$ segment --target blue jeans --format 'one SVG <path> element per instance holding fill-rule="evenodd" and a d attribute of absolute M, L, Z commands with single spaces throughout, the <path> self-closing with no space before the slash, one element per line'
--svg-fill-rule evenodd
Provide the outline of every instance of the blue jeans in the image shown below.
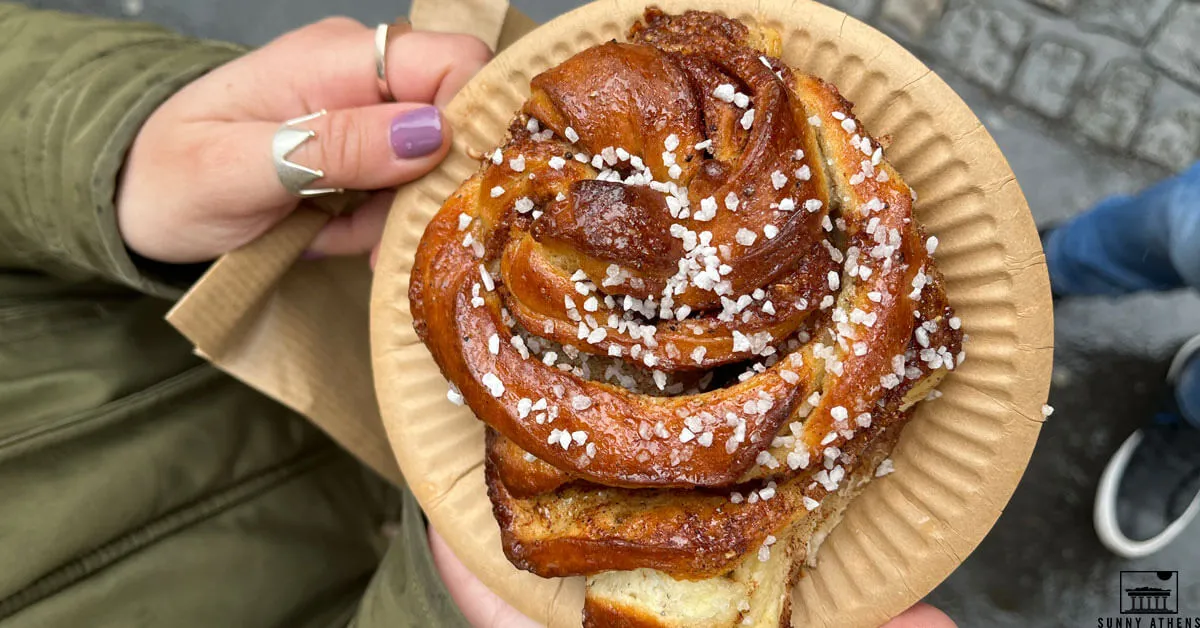
<path fill-rule="evenodd" d="M 1180 175 L 1157 184 L 1133 196 L 1108 198 L 1048 234 L 1044 243 L 1053 291 L 1060 296 L 1093 295 L 1117 296 L 1142 291 L 1163 291 L 1186 287 L 1200 290 L 1200 162 Z M 1177 382 L 1176 398 L 1185 417 L 1200 428 L 1200 358 L 1200 354 L 1184 367 Z"/>

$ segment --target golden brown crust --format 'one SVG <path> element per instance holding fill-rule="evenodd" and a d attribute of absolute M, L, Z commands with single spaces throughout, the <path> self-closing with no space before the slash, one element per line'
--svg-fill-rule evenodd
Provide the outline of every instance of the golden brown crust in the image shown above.
<path fill-rule="evenodd" d="M 532 456 L 506 438 L 489 431 L 488 448 L 489 459 L 496 468 L 497 477 L 503 482 L 512 496 L 522 498 L 551 492 L 580 478 Z M 919 303 L 918 309 L 922 320 L 939 322 L 938 330 L 927 335 L 932 346 L 951 345 L 961 340 L 945 323 L 953 313 L 941 289 L 933 291 Z M 909 395 L 920 383 L 940 375 L 925 362 L 917 362 L 915 368 L 920 370 L 920 377 L 913 379 L 905 378 L 900 385 L 889 391 L 878 402 L 884 407 L 905 410 L 921 399 Z M 773 470 L 757 465 L 739 479 L 742 483 L 757 479 L 782 481 L 795 476 L 797 472 L 785 465 Z M 907 353 L 917 353 L 923 348 L 915 339 L 910 342 Z M 940 286 L 943 278 L 934 267 L 932 281 Z M 771 448 L 769 452 L 781 458 L 787 455 L 779 448 Z"/>
<path fill-rule="evenodd" d="M 657 369 L 665 372 L 702 371 L 755 358 L 749 349 L 734 350 L 734 331 L 746 336 L 767 333 L 774 339 L 772 344 L 778 346 L 809 322 L 813 310 L 787 307 L 768 313 L 759 305 L 751 304 L 736 321 L 722 321 L 716 313 L 701 313 L 681 321 L 659 323 L 654 337 L 659 345 L 673 345 L 677 351 L 658 355 Z M 510 241 L 501 259 L 501 274 L 507 285 L 503 303 L 524 328 L 539 331 L 538 335 L 565 344 L 578 343 L 577 323 L 572 320 L 562 297 L 574 294 L 574 283 L 552 263 L 545 244 L 529 237 Z M 822 277 L 835 267 L 820 244 L 813 241 L 793 272 L 779 281 L 766 287 L 763 302 L 790 304 L 802 301 L 815 304 L 830 292 L 825 283 L 813 286 L 810 277 Z M 597 343 L 581 343 L 579 350 L 596 355 L 607 355 L 611 347 L 616 347 L 626 356 L 641 340 L 626 333 L 610 333 Z M 599 302 L 593 315 L 599 321 L 622 309 Z M 700 359 L 692 358 L 693 352 L 702 347 L 704 352 Z"/>
<path fill-rule="evenodd" d="M 626 42 L 591 47 L 532 79 L 532 95 L 511 128 L 509 138 L 445 204 L 424 233 L 412 273 L 410 296 L 416 329 L 442 370 L 489 429 L 486 478 L 507 557 L 518 567 L 549 577 L 651 567 L 679 579 L 705 579 L 727 573 L 774 534 L 783 537 L 856 469 L 859 454 L 902 427 L 915 400 L 960 360 L 961 339 L 928 243 L 913 214 L 913 195 L 833 86 L 782 65 L 777 35 L 714 14 L 690 12 L 674 17 L 651 8 Z M 650 625 L 627 608 L 589 609 L 602 625 Z M 598 380 L 600 370 L 617 371 L 619 385 Z"/>
<path fill-rule="evenodd" d="M 893 427 L 878 432 L 858 455 L 856 466 L 837 493 L 825 497 L 817 510 L 797 512 L 773 548 L 769 561 L 764 563 L 754 551 L 748 555 L 728 574 L 693 584 L 711 586 L 688 586 L 663 574 L 642 569 L 635 572 L 605 572 L 587 578 L 584 612 L 585 618 L 593 608 L 608 621 L 656 621 L 671 628 L 712 627 L 731 628 L 744 623 L 761 628 L 790 625 L 791 592 L 806 562 L 812 565 L 822 538 L 837 525 L 847 505 L 858 495 L 897 442 L 904 424 L 901 420 Z M 667 576 L 665 581 L 655 575 Z"/>
<path fill-rule="evenodd" d="M 486 429 L 486 458 L 489 471 L 488 475 L 489 487 L 492 481 L 503 483 L 505 493 L 517 498 L 529 497 L 552 492 L 577 478 L 551 465 L 524 452 L 520 447 L 491 428 Z"/>
<path fill-rule="evenodd" d="M 547 578 L 650 567 L 680 579 L 699 580 L 727 573 L 745 554 L 760 547 L 768 535 L 781 536 L 799 515 L 809 513 L 804 499 L 819 503 L 831 492 L 813 478 L 824 469 L 819 466 L 805 470 L 774 486 L 769 499 L 750 498 L 766 485 L 760 482 L 737 487 L 742 498 L 732 502 L 729 491 L 623 489 L 577 484 L 523 498 L 514 496 L 500 476 L 498 461 L 512 444 L 489 428 L 487 438 L 486 481 L 507 557 L 518 567 Z M 859 455 L 876 441 L 879 434 L 893 428 L 896 432 L 909 416 L 909 411 L 894 417 L 881 417 L 842 448 L 838 461 L 848 474 L 857 467 Z"/>
<path fill-rule="evenodd" d="M 567 179 L 588 174 L 580 169 L 543 167 L 552 151 L 542 142 L 518 141 L 527 168 L 544 174 L 532 180 L 522 175 L 499 179 L 511 164 L 485 167 L 480 181 L 467 182 L 429 226 L 418 253 L 411 296 L 418 327 L 449 379 L 455 382 L 477 414 L 527 451 L 568 473 L 599 483 L 620 486 L 724 486 L 741 479 L 797 407 L 799 398 L 808 395 L 819 370 L 802 351 L 738 385 L 700 394 L 663 399 L 633 394 L 612 386 L 589 382 L 522 356 L 509 347 L 513 332 L 502 322 L 501 295 L 528 289 L 528 284 L 511 281 L 512 291 L 483 292 L 484 307 L 471 306 L 480 266 L 468 248 L 459 245 L 456 227 L 459 214 L 479 217 L 479 240 L 498 252 L 512 231 L 498 226 L 528 221 L 512 209 L 497 210 L 518 187 L 536 203 L 556 190 L 573 190 Z M 775 191 L 769 175 L 786 166 L 770 155 L 790 155 L 797 139 L 808 137 L 809 152 L 834 159 L 834 178 L 854 170 L 861 155 L 839 128 L 835 133 L 809 132 L 810 127 L 795 123 L 810 111 L 836 111 L 844 103 L 834 90 L 818 80 L 786 73 L 796 99 L 787 98 L 774 74 L 747 51 L 734 56 L 751 65 L 747 80 L 764 80 L 761 108 L 770 112 L 746 135 L 744 152 L 731 167 L 736 184 L 692 180 L 690 196 L 752 186 L 763 191 L 704 225 L 717 237 L 746 222 L 782 221 L 775 241 L 790 245 L 783 249 L 771 243 L 729 262 L 732 286 L 769 277 L 788 265 L 776 260 L 781 249 L 804 263 L 811 248 L 797 248 L 799 238 L 812 243 L 823 239 L 819 224 L 829 210 L 782 212 L 768 208 L 790 192 L 820 200 L 823 191 L 811 189 L 825 169 L 817 167 L 809 180 Z M 876 270 L 841 307 L 875 313 L 877 321 L 872 327 L 858 326 L 859 340 L 872 348 L 865 356 L 838 355 L 845 368 L 841 376 L 824 375 L 823 397 L 803 435 L 814 453 L 834 426 L 828 410 L 840 405 L 858 414 L 884 393 L 877 380 L 891 370 L 890 360 L 907 348 L 913 328 L 913 302 L 903 297 L 914 275 L 930 265 L 911 217 L 911 197 L 898 175 L 885 182 L 868 179 L 852 186 L 842 181 L 848 241 L 870 245 L 865 216 L 855 221 L 846 209 L 873 201 L 883 208 L 873 213 L 877 229 L 904 234 L 892 271 Z M 767 412 L 746 416 L 745 438 L 733 452 L 670 439 L 646 441 L 638 431 L 639 421 L 661 426 L 671 434 L 681 434 L 687 417 L 703 412 L 717 418 L 740 413 L 743 406 L 764 396 L 774 403 Z M 557 405 L 559 421 L 535 424 L 518 415 L 518 400 L 523 398 Z M 563 450 L 551 442 L 562 431 L 587 434 L 597 453 Z M 726 443 L 741 428 L 718 421 L 706 427 L 715 443 Z M 598 105 L 572 112 L 568 122 L 582 126 L 588 116 L 601 115 L 607 108 Z M 492 395 L 481 383 L 489 374 L 506 387 L 500 398 Z M 509 184 L 494 203 L 484 187 L 501 179 Z M 428 304 L 426 285 L 433 281 L 440 283 L 439 298 Z M 780 377 L 781 371 L 801 372 L 802 382 L 794 386 Z M 488 355 L 491 335 L 501 339 L 499 355 Z M 605 48 L 598 46 L 574 58 L 590 61 Z M 886 295 L 882 304 L 868 301 L 870 291 Z M 696 344 L 675 347 L 680 355 L 689 355 Z M 700 289 L 690 284 L 678 300 Z M 555 70 L 575 68 L 571 59 Z M 675 324 L 670 321 L 653 325 L 659 329 Z"/>

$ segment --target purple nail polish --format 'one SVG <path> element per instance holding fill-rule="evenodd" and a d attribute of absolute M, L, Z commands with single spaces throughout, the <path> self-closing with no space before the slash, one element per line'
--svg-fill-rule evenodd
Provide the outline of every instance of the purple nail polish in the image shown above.
<path fill-rule="evenodd" d="M 394 153 L 398 158 L 405 159 L 417 158 L 434 152 L 442 145 L 442 122 L 438 109 L 433 106 L 426 106 L 399 114 L 390 125 L 390 141 Z"/>

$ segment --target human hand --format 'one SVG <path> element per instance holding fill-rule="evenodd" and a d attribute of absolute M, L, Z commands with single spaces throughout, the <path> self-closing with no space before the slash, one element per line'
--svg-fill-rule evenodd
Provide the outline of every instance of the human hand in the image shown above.
<path fill-rule="evenodd" d="M 476 628 L 537 628 L 541 626 L 521 613 L 504 601 L 471 573 L 453 553 L 431 525 L 428 530 L 430 548 L 435 565 L 452 598 L 470 624 Z"/>
<path fill-rule="evenodd" d="M 885 624 L 882 628 L 956 628 L 956 624 L 946 614 L 934 607 L 924 603 L 918 603 L 900 615 Z"/>
<path fill-rule="evenodd" d="M 317 134 L 291 154 L 288 160 L 325 171 L 313 187 L 380 190 L 415 179 L 432 169 L 448 152 L 450 133 L 438 111 L 492 55 L 484 43 L 470 36 L 413 31 L 393 38 L 388 48 L 387 80 L 396 102 L 385 102 L 377 86 L 374 67 L 374 30 L 347 18 L 331 18 L 285 34 L 268 45 L 216 69 L 180 90 L 155 111 L 140 131 L 127 158 L 117 197 L 118 225 L 127 247 L 146 258 L 171 263 L 204 262 L 256 239 L 295 208 L 299 200 L 284 189 L 275 172 L 271 154 L 273 136 L 282 122 L 327 108 L 328 114 L 303 125 Z M 339 255 L 367 252 L 378 242 L 392 195 L 383 191 L 375 194 L 356 212 L 333 219 L 310 246 L 315 253 Z"/>
<path fill-rule="evenodd" d="M 436 531 L 431 526 L 428 530 L 430 547 L 435 565 L 450 594 L 470 624 L 476 628 L 536 628 L 540 625 L 522 614 L 489 589 L 463 565 Z M 927 604 L 918 603 L 880 628 L 956 628 L 955 623 L 942 612 Z"/>

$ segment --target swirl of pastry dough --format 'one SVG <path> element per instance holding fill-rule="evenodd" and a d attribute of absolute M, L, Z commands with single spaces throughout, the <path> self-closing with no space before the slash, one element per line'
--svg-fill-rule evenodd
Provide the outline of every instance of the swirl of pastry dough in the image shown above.
<path fill-rule="evenodd" d="M 480 170 L 446 201 L 422 238 L 412 275 L 411 299 L 417 331 L 472 410 L 519 453 L 496 460 L 500 477 L 516 495 L 534 495 L 577 481 L 623 488 L 710 488 L 797 474 L 883 416 L 899 416 L 904 394 L 930 375 L 954 367 L 961 343 L 931 258 L 932 247 L 913 218 L 913 195 L 833 86 L 789 68 L 778 59 L 778 38 L 713 14 L 689 13 L 671 19 L 651 10 L 626 43 L 610 42 L 590 48 L 532 79 L 532 93 L 502 146 L 484 157 Z"/>

